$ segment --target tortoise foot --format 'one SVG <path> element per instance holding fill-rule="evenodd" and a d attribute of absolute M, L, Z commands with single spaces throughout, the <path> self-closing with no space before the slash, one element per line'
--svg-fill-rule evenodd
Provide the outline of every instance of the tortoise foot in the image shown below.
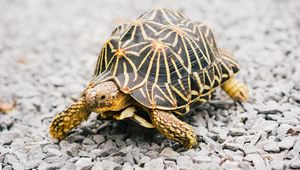
<path fill-rule="evenodd" d="M 192 127 L 186 123 L 180 120 L 175 116 L 172 113 L 164 111 L 156 110 L 154 110 L 150 113 L 152 121 L 157 130 L 165 136 L 170 139 L 178 142 L 185 146 L 185 148 L 189 149 L 196 146 L 197 144 L 197 140 L 196 135 Z"/>

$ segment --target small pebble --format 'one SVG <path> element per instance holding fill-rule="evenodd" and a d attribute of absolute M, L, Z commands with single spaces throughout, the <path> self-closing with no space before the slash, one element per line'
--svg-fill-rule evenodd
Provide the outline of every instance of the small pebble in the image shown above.
<path fill-rule="evenodd" d="M 160 154 L 162 156 L 164 156 L 168 158 L 175 158 L 180 155 L 179 153 L 174 151 L 172 148 L 168 147 L 167 147 L 163 149 Z"/>
<path fill-rule="evenodd" d="M 81 158 L 74 164 L 76 165 L 76 169 L 81 170 L 87 170 L 91 168 L 92 168 L 93 165 L 92 160 L 91 158 Z"/>
<path fill-rule="evenodd" d="M 230 128 L 229 130 L 229 134 L 227 135 L 236 136 L 241 136 L 246 134 L 246 133 L 245 129 L 241 128 Z"/>
<path fill-rule="evenodd" d="M 111 170 L 109 169 L 114 169 L 122 166 L 120 166 L 120 165 L 110 160 L 104 160 L 103 159 L 102 164 L 104 170 L 108 169 Z"/>
<path fill-rule="evenodd" d="M 224 148 L 229 149 L 234 151 L 239 150 L 243 151 L 244 150 L 243 145 L 242 145 L 235 143 L 225 143 L 224 146 Z"/>
<path fill-rule="evenodd" d="M 94 163 L 94 164 L 91 170 L 104 170 L 103 167 L 102 162 L 97 162 L 99 161 L 95 162 Z"/>
<path fill-rule="evenodd" d="M 300 158 L 298 158 L 300 157 L 296 158 L 292 160 L 291 159 L 290 166 L 291 168 L 295 169 L 299 169 L 300 167 Z"/>
<path fill-rule="evenodd" d="M 125 163 L 124 163 L 123 167 L 122 165 L 122 170 L 134 170 L 131 164 L 127 162 Z"/>
<path fill-rule="evenodd" d="M 277 143 L 280 149 L 289 149 L 293 147 L 295 142 L 295 138 L 290 136 L 287 137 L 282 139 L 283 140 Z"/>
<path fill-rule="evenodd" d="M 144 168 L 151 170 L 149 169 L 151 169 L 155 170 L 153 169 L 158 170 L 163 170 L 164 168 L 163 158 L 155 158 L 157 159 L 153 159 L 151 160 L 146 163 L 145 162 Z"/>
<path fill-rule="evenodd" d="M 188 156 L 180 156 L 176 159 L 178 167 L 181 169 L 187 170 L 190 169 L 190 168 L 193 163 L 192 158 Z"/>

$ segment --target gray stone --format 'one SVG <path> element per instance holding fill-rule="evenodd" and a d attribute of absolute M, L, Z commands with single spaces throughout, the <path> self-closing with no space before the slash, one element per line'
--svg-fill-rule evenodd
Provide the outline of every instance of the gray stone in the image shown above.
<path fill-rule="evenodd" d="M 71 143 L 77 142 L 81 142 L 87 137 L 85 137 L 81 135 L 79 135 L 75 133 L 76 134 L 69 135 L 66 139 L 67 141 Z"/>
<path fill-rule="evenodd" d="M 280 149 L 277 144 L 277 143 L 273 141 L 269 141 L 265 144 L 267 145 L 264 145 L 264 150 L 270 152 L 279 152 L 280 150 Z"/>
<path fill-rule="evenodd" d="M 133 165 L 135 162 L 131 152 L 128 152 L 125 156 L 126 160 Z"/>
<path fill-rule="evenodd" d="M 160 146 L 155 143 L 151 143 L 151 145 L 150 149 L 154 151 L 158 151 L 160 148 Z"/>
<path fill-rule="evenodd" d="M 40 163 L 40 160 L 31 160 L 27 162 L 26 162 L 24 166 L 26 169 L 33 169 L 38 167 Z"/>
<path fill-rule="evenodd" d="M 204 162 L 211 162 L 212 160 L 213 159 L 209 156 L 205 155 L 201 156 L 202 155 L 198 155 L 194 157 L 192 157 L 193 162 L 196 163 L 200 164 Z"/>
<path fill-rule="evenodd" d="M 217 134 L 218 140 L 220 142 L 224 142 L 225 141 L 227 137 L 228 131 L 223 129 L 223 128 L 218 127 L 214 127 L 211 131 L 212 132 L 216 134 Z"/>
<path fill-rule="evenodd" d="M 299 122 L 296 118 L 292 117 L 284 117 L 280 118 L 277 122 L 280 124 L 288 124 L 294 126 L 296 126 Z"/>
<path fill-rule="evenodd" d="M 141 167 L 137 165 L 133 165 L 133 169 L 136 170 L 151 170 L 148 168 L 141 168 Z"/>
<path fill-rule="evenodd" d="M 58 150 L 54 148 L 47 148 L 47 155 L 52 156 L 60 156 L 62 153 Z"/>
<path fill-rule="evenodd" d="M 67 163 L 60 169 L 65 170 L 75 170 L 76 169 L 76 165 L 73 163 Z"/>
<path fill-rule="evenodd" d="M 284 156 L 284 153 L 282 152 L 280 153 L 279 153 L 267 155 L 268 157 L 266 158 L 270 160 L 270 165 L 272 169 L 274 169 L 279 170 L 284 169 L 285 164 L 283 160 Z"/>
<path fill-rule="evenodd" d="M 295 153 L 300 153 L 300 140 L 296 140 L 295 145 L 294 143 L 293 151 L 297 152 Z"/>
<path fill-rule="evenodd" d="M 12 166 L 10 165 L 8 165 L 6 166 L 1 170 L 13 170 Z"/>
<path fill-rule="evenodd" d="M 143 154 L 141 154 L 139 150 L 137 149 L 136 149 L 131 152 L 134 160 L 135 162 L 139 162 L 139 161 L 142 155 L 143 156 Z M 151 154 L 150 155 L 151 157 Z"/>
<path fill-rule="evenodd" d="M 287 133 L 288 130 L 294 127 L 288 124 L 282 124 L 278 127 L 277 134 L 277 135 L 281 138 L 285 137 Z"/>
<path fill-rule="evenodd" d="M 112 170 L 118 167 L 120 167 L 120 165 L 112 161 L 108 160 L 103 160 L 102 163 L 103 169 L 106 170 Z"/>
<path fill-rule="evenodd" d="M 244 150 L 245 154 L 248 154 L 246 155 L 251 154 L 263 154 L 264 151 L 261 150 L 257 148 L 257 147 L 247 143 L 247 144 L 244 145 Z"/>
<path fill-rule="evenodd" d="M 207 143 L 210 148 L 218 152 L 221 150 L 222 150 L 222 145 L 209 138 L 210 137 L 203 136 L 203 140 Z"/>
<path fill-rule="evenodd" d="M 149 151 L 144 154 L 146 155 L 153 159 L 154 158 L 156 158 L 158 154 L 158 152 L 154 151 Z M 138 157 L 138 155 L 135 156 L 135 154 L 133 154 L 134 158 Z M 136 151 L 135 153 L 137 153 Z"/>
<path fill-rule="evenodd" d="M 87 170 L 91 169 L 93 165 L 92 160 L 91 158 L 81 158 L 74 164 L 76 165 L 76 169 L 81 170 Z"/>
<path fill-rule="evenodd" d="M 145 164 L 146 163 L 151 160 L 150 157 L 146 156 L 142 156 L 141 159 L 139 159 L 138 163 L 140 166 Z"/>
<path fill-rule="evenodd" d="M 97 162 L 99 161 L 95 162 L 91 170 L 104 170 L 103 167 L 102 162 Z"/>
<path fill-rule="evenodd" d="M 152 169 L 155 170 L 153 169 L 158 170 L 163 170 L 164 168 L 163 158 L 155 158 L 157 159 L 153 159 L 146 163 L 145 162 L 144 168 L 146 169 L 150 169 L 148 170 Z"/>
<path fill-rule="evenodd" d="M 17 138 L 21 137 L 20 133 L 18 132 L 2 132 L 0 136 L 0 143 L 6 144 L 10 144 L 11 142 Z"/>
<path fill-rule="evenodd" d="M 298 158 L 300 157 L 296 158 L 292 160 L 291 159 L 290 166 L 291 168 L 295 169 L 299 169 L 300 167 L 300 158 Z"/>
<path fill-rule="evenodd" d="M 279 114 L 271 115 L 273 114 L 269 114 L 265 116 L 268 116 L 266 118 L 270 120 L 278 121 L 282 116 L 283 115 Z"/>
<path fill-rule="evenodd" d="M 191 157 L 189 156 L 180 156 L 176 159 L 177 163 L 177 164 L 180 169 L 184 169 L 186 170 L 190 169 L 190 168 L 193 163 L 193 161 Z"/>
<path fill-rule="evenodd" d="M 93 135 L 93 139 L 96 143 L 100 144 L 104 142 L 105 141 L 105 137 L 101 135 Z"/>
<path fill-rule="evenodd" d="M 180 155 L 179 153 L 175 152 L 172 148 L 168 147 L 167 147 L 163 149 L 160 154 L 162 156 L 164 156 L 168 158 L 175 158 Z"/>
<path fill-rule="evenodd" d="M 266 165 L 264 160 L 263 160 L 259 154 L 249 154 L 243 159 L 249 161 L 249 162 L 253 162 L 255 169 L 268 169 Z"/>
<path fill-rule="evenodd" d="M 44 160 L 45 162 L 50 164 L 53 163 L 58 162 L 62 162 L 64 164 L 66 160 L 70 159 L 69 158 L 67 155 L 63 155 L 59 156 L 55 156 L 49 157 Z"/>
<path fill-rule="evenodd" d="M 25 144 L 25 143 L 24 139 L 20 138 L 17 138 L 13 140 L 10 146 L 11 146 L 12 149 L 17 150 L 24 148 Z"/>
<path fill-rule="evenodd" d="M 277 143 L 280 149 L 289 149 L 293 147 L 295 142 L 295 138 L 290 136 L 286 136 L 288 137 L 281 139 L 283 140 Z"/>
<path fill-rule="evenodd" d="M 209 133 L 208 132 L 207 128 L 206 128 L 202 126 L 199 126 L 195 128 L 195 133 L 200 136 L 205 136 Z"/>
<path fill-rule="evenodd" d="M 68 159 L 69 162 L 74 163 L 78 161 L 79 157 L 70 157 L 72 158 Z"/>
<path fill-rule="evenodd" d="M 256 136 L 254 135 L 246 135 L 244 136 L 240 136 L 236 137 L 236 140 L 235 140 L 237 143 L 242 145 L 247 142 L 248 143 Z"/>
<path fill-rule="evenodd" d="M 126 161 L 122 167 L 122 170 L 134 170 L 133 166 L 131 164 L 127 162 Z"/>
<path fill-rule="evenodd" d="M 93 145 L 96 143 L 94 141 L 88 138 L 85 138 L 82 142 L 83 145 Z"/>
<path fill-rule="evenodd" d="M 279 125 L 278 124 L 276 121 L 266 120 L 262 119 L 264 118 L 258 118 L 255 122 L 254 124 L 250 130 L 252 132 L 257 132 L 258 130 L 262 130 L 268 133 L 269 132 L 270 132 Z"/>
<path fill-rule="evenodd" d="M 99 149 L 95 149 L 91 150 L 91 153 L 90 154 L 91 158 L 95 159 L 95 158 L 100 156 L 103 152 L 103 150 Z"/>
<path fill-rule="evenodd" d="M 142 141 L 138 141 L 137 144 L 140 149 L 145 150 L 146 150 L 150 148 L 150 144 L 148 142 Z"/>
<path fill-rule="evenodd" d="M 227 138 L 227 134 L 225 133 L 219 133 L 218 136 L 218 142 L 224 142 Z"/>
<path fill-rule="evenodd" d="M 122 165 L 126 162 L 126 158 L 119 156 L 115 156 L 111 158 L 111 160 L 118 164 Z"/>
<path fill-rule="evenodd" d="M 9 154 L 5 155 L 5 160 L 3 161 L 11 165 L 12 165 L 13 168 L 17 170 L 19 170 L 23 169 L 24 165 L 23 166 L 21 162 L 20 164 L 20 162 L 15 156 Z"/>
<path fill-rule="evenodd" d="M 256 145 L 256 144 L 260 139 L 262 135 L 262 132 L 261 131 L 257 131 L 259 132 L 255 133 L 255 135 L 253 139 L 251 140 L 250 145 Z"/>
<path fill-rule="evenodd" d="M 62 150 L 64 150 L 66 154 L 70 155 L 71 156 L 76 156 L 81 148 L 81 147 L 80 145 L 75 143 L 72 143 L 70 144 L 66 147 L 61 146 Z"/>
<path fill-rule="evenodd" d="M 167 170 L 179 170 L 179 168 L 174 161 L 169 161 L 165 160 L 164 162 L 166 169 Z"/>
<path fill-rule="evenodd" d="M 239 169 L 239 163 L 237 162 L 233 162 L 228 160 L 224 162 L 221 166 L 222 168 L 227 169 Z"/>
<path fill-rule="evenodd" d="M 117 138 L 115 141 L 117 146 L 120 147 L 122 147 L 126 145 L 124 141 L 121 139 Z"/>
<path fill-rule="evenodd" d="M 236 136 L 241 136 L 246 134 L 246 130 L 242 128 L 230 128 L 229 130 L 229 134 L 227 135 Z"/>
<path fill-rule="evenodd" d="M 96 154 L 99 154 L 100 157 L 106 157 L 113 154 L 117 152 L 119 150 L 116 148 L 108 148 L 104 149 L 101 149 L 99 153 Z"/>
<path fill-rule="evenodd" d="M 225 143 L 224 146 L 224 148 L 226 148 L 234 151 L 239 150 L 244 151 L 243 145 L 242 145 L 235 143 Z"/>
<path fill-rule="evenodd" d="M 60 146 L 55 144 L 46 144 L 46 145 L 42 147 L 42 151 L 45 153 L 47 153 L 49 148 L 55 149 L 56 150 L 60 150 Z"/>

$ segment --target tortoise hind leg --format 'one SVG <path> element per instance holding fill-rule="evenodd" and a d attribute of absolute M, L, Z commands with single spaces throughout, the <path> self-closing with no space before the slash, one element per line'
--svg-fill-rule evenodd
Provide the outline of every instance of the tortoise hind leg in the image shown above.
<path fill-rule="evenodd" d="M 196 146 L 197 142 L 196 134 L 191 126 L 180 120 L 176 117 L 170 112 L 158 110 L 152 110 L 150 113 L 151 118 L 154 126 L 159 132 L 165 136 L 170 139 L 178 142 L 182 144 L 187 148 L 189 149 L 195 146 Z"/>
<path fill-rule="evenodd" d="M 248 100 L 248 91 L 247 86 L 243 83 L 237 80 L 237 79 L 233 77 L 223 83 L 221 86 L 221 87 L 232 99 L 244 102 Z"/>
<path fill-rule="evenodd" d="M 234 74 L 238 72 L 239 70 L 239 66 L 237 62 L 234 58 L 234 57 L 231 53 L 224 49 L 220 49 L 221 48 L 218 49 L 221 57 L 225 65 L 223 66 L 225 72 L 226 70 L 226 76 L 227 76 L 224 82 L 223 81 L 221 87 L 232 99 L 242 101 L 247 101 L 248 99 L 248 90 L 246 85 L 235 78 L 234 79 Z"/>

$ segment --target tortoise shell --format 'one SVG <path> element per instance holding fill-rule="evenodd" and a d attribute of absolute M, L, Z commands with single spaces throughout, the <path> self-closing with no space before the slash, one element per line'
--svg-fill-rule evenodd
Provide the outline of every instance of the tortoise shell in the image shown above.
<path fill-rule="evenodd" d="M 213 34 L 210 28 L 204 24 L 192 21 L 183 16 L 180 12 L 166 9 L 154 9 L 146 12 L 137 19 L 130 23 L 126 23 L 119 26 L 113 31 L 111 36 L 104 44 L 98 59 L 95 71 L 95 77 L 99 77 L 98 81 L 102 81 L 113 80 L 124 93 L 129 94 L 139 103 L 148 108 L 166 110 L 183 110 L 179 113 L 186 113 L 189 109 L 191 104 L 197 101 L 203 102 L 207 100 L 215 88 L 230 78 L 235 73 L 239 70 L 236 61 L 230 57 L 220 56 Z"/>

